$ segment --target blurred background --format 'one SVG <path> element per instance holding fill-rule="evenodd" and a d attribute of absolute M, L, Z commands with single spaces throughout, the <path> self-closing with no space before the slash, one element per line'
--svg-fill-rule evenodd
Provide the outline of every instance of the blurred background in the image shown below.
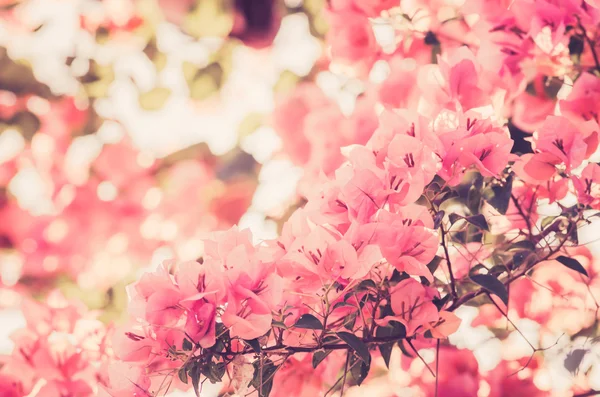
<path fill-rule="evenodd" d="M 18 307 L 23 293 L 39 296 L 54 288 L 101 311 L 102 320 L 119 320 L 126 303 L 125 287 L 142 272 L 169 258 L 194 259 L 202 252 L 201 241 L 209 232 L 236 224 L 253 229 L 256 240 L 275 236 L 283 218 L 297 204 L 296 185 L 303 172 L 281 150 L 281 141 L 272 126 L 271 118 L 276 96 L 305 79 L 314 79 L 323 53 L 322 38 L 326 28 L 321 13 L 322 1 L 224 0 L 1 0 L 0 5 L 0 305 L 0 353 L 9 353 L 12 346 L 8 335 L 25 324 Z M 327 76 L 329 84 L 337 84 L 335 76 Z"/>

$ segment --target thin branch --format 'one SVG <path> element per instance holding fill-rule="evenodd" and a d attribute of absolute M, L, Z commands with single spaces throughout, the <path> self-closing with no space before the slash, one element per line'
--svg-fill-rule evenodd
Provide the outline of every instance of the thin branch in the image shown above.
<path fill-rule="evenodd" d="M 437 376 L 425 361 L 414 346 L 410 340 L 411 339 L 406 339 L 407 342 L 411 348 L 423 363 L 429 371 L 434 378 L 437 379 Z"/>
<path fill-rule="evenodd" d="M 436 349 L 436 361 L 435 370 L 436 374 L 435 379 L 435 397 L 438 397 L 438 388 L 439 384 L 438 380 L 439 368 L 439 357 L 440 343 L 440 339 L 437 340 Z"/>
<path fill-rule="evenodd" d="M 452 269 L 449 252 L 446 243 L 446 239 L 445 237 L 446 233 L 444 229 L 443 224 L 440 224 L 441 238 L 441 244 L 443 248 L 445 254 L 447 266 L 449 272 L 451 285 L 452 296 L 453 296 L 455 302 L 457 301 L 457 297 L 456 282 Z"/>
<path fill-rule="evenodd" d="M 582 32 L 584 38 L 586 42 L 590 48 L 595 64 L 595 69 L 600 72 L 600 61 L 598 57 L 598 55 L 595 48 L 595 44 L 589 37 L 587 32 L 580 19 L 578 15 L 575 15 L 575 19 L 576 18 L 578 22 L 578 26 Z"/>

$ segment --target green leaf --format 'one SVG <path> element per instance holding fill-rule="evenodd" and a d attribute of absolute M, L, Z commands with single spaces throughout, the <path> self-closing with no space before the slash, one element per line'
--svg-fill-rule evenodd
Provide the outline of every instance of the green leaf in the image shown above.
<path fill-rule="evenodd" d="M 272 327 L 280 328 L 286 330 L 289 328 L 283 322 L 279 321 L 272 321 Z"/>
<path fill-rule="evenodd" d="M 347 343 L 349 347 L 351 347 L 361 360 L 366 363 L 370 363 L 371 358 L 369 350 L 367 345 L 360 339 L 355 335 L 351 333 L 347 332 L 338 332 L 337 335 L 340 339 Z"/>
<path fill-rule="evenodd" d="M 334 304 L 333 309 L 334 310 L 341 307 L 355 307 L 355 306 L 349 303 L 342 301 L 341 301 Z"/>
<path fill-rule="evenodd" d="M 367 376 L 370 370 L 370 364 L 363 361 L 357 362 L 352 359 L 350 363 L 352 366 L 350 372 L 355 381 L 358 386 L 360 386 Z"/>
<path fill-rule="evenodd" d="M 261 347 L 257 337 L 256 339 L 248 340 L 244 340 L 256 353 L 260 353 L 261 351 Z"/>
<path fill-rule="evenodd" d="M 445 211 L 441 210 L 436 213 L 434 217 L 434 229 L 438 229 L 440 226 L 442 221 L 445 214 Z"/>
<path fill-rule="evenodd" d="M 482 270 L 487 270 L 487 267 L 480 263 L 478 263 L 470 268 L 469 273 L 471 275 L 475 275 L 480 274 L 479 271 Z"/>
<path fill-rule="evenodd" d="M 506 304 L 508 304 L 508 293 L 505 286 L 496 278 L 488 274 L 479 274 L 475 275 L 470 275 L 470 279 L 487 290 L 497 296 Z"/>
<path fill-rule="evenodd" d="M 188 351 L 192 350 L 193 346 L 192 342 L 190 341 L 186 338 L 185 337 L 182 343 L 182 348 L 184 351 Z"/>
<path fill-rule="evenodd" d="M 508 250 L 525 250 L 532 251 L 536 248 L 535 244 L 528 240 L 523 240 L 518 242 L 514 243 L 509 246 Z"/>
<path fill-rule="evenodd" d="M 587 277 L 589 277 L 587 272 L 584 267 L 580 264 L 580 262 L 575 259 L 569 257 L 563 256 L 559 256 L 556 260 L 565 266 L 582 274 L 586 276 Z"/>
<path fill-rule="evenodd" d="M 274 375 L 278 368 L 271 360 L 267 358 L 262 358 L 262 372 L 261 369 L 260 359 L 256 360 L 253 364 L 254 368 L 254 376 L 251 382 L 250 381 L 250 386 L 254 387 L 258 392 L 259 397 L 268 397 L 271 391 L 273 384 Z"/>
<path fill-rule="evenodd" d="M 315 370 L 319 364 L 334 350 L 318 350 L 313 354 L 312 361 L 312 365 Z"/>
<path fill-rule="evenodd" d="M 507 177 L 506 182 L 502 185 L 491 186 L 483 192 L 484 199 L 502 215 L 506 214 L 511 196 L 513 179 L 512 175 Z"/>
<path fill-rule="evenodd" d="M 360 282 L 358 286 L 356 288 L 357 291 L 364 291 L 372 289 L 373 290 L 377 290 L 377 286 L 375 282 L 373 280 L 369 279 L 368 279 Z"/>
<path fill-rule="evenodd" d="M 355 312 L 350 314 L 345 317 L 343 325 L 345 329 L 351 330 L 353 329 L 357 318 L 358 312 Z"/>
<path fill-rule="evenodd" d="M 467 197 L 467 206 L 472 213 L 478 213 L 481 201 L 481 180 L 478 180 L 480 186 L 471 186 L 468 192 Z"/>
<path fill-rule="evenodd" d="M 529 252 L 523 251 L 518 251 L 520 252 L 516 252 L 513 256 L 513 264 L 512 268 L 515 269 L 521 266 L 526 261 L 530 254 Z"/>
<path fill-rule="evenodd" d="M 188 378 L 187 374 L 186 369 L 187 368 L 183 367 L 178 371 L 178 376 L 182 383 L 187 384 L 188 382 Z"/>
<path fill-rule="evenodd" d="M 314 316 L 310 314 L 303 314 L 294 325 L 295 328 L 311 329 L 316 330 L 323 330 L 323 324 Z"/>
<path fill-rule="evenodd" d="M 467 217 L 463 218 L 468 222 L 482 230 L 489 231 L 489 227 L 487 221 L 483 215 L 481 214 Z"/>
<path fill-rule="evenodd" d="M 226 364 L 223 362 L 213 363 L 215 362 L 209 362 L 203 370 L 201 374 L 205 375 L 208 380 L 213 384 L 217 383 L 221 381 L 226 369 Z"/>
<path fill-rule="evenodd" d="M 564 368 L 568 370 L 572 375 L 576 375 L 579 370 L 581 363 L 586 355 L 590 350 L 578 348 L 573 350 L 569 352 L 564 360 Z"/>
<path fill-rule="evenodd" d="M 403 340 L 399 340 L 397 344 L 399 347 L 404 356 L 411 358 L 412 358 L 416 357 L 410 353 L 406 348 L 404 345 Z"/>
<path fill-rule="evenodd" d="M 378 348 L 387 368 L 389 369 L 389 365 L 391 353 L 393 348 L 394 342 L 390 342 L 388 343 L 380 344 L 379 343 Z"/>
<path fill-rule="evenodd" d="M 439 310 L 437 311 L 441 311 L 441 310 L 450 299 L 451 298 L 451 294 L 446 294 L 443 298 L 437 299 L 439 298 L 434 298 L 432 301 L 432 302 L 436 307 Z"/>
<path fill-rule="evenodd" d="M 380 326 L 376 328 L 375 335 L 379 338 L 391 337 L 396 335 L 400 338 L 406 336 L 405 328 L 403 333 L 393 327 L 385 326 Z M 391 342 L 378 345 L 378 348 L 387 368 L 389 369 L 389 364 L 391 353 L 393 348 L 394 342 Z M 400 322 L 399 324 L 403 326 Z"/>
<path fill-rule="evenodd" d="M 453 224 L 462 219 L 484 231 L 489 231 L 489 227 L 487 221 L 483 215 L 481 214 L 466 217 L 453 213 L 449 215 L 449 221 Z"/>
<path fill-rule="evenodd" d="M 542 230 L 549 226 L 549 225 L 553 223 L 554 220 L 558 218 L 557 216 L 549 216 L 547 217 L 546 217 L 542 220 L 541 225 Z"/>
<path fill-rule="evenodd" d="M 433 274 L 437 269 L 442 260 L 442 258 L 438 256 L 435 256 L 427 266 L 428 270 Z"/>
<path fill-rule="evenodd" d="M 457 222 L 458 220 L 463 219 L 463 217 L 455 213 L 450 213 L 448 217 L 451 224 L 453 224 Z"/>
<path fill-rule="evenodd" d="M 200 394 L 199 383 L 201 371 L 199 366 L 195 365 L 190 369 L 189 374 L 191 378 L 192 382 L 192 386 L 193 386 L 196 397 L 200 397 Z"/>
<path fill-rule="evenodd" d="M 390 279 L 390 282 L 394 282 L 397 283 L 401 281 L 410 277 L 406 272 L 400 272 L 396 269 L 395 268 Z"/>

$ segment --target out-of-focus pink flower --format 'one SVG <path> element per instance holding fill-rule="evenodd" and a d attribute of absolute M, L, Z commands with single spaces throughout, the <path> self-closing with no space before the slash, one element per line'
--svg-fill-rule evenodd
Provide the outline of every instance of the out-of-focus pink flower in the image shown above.
<path fill-rule="evenodd" d="M 333 13 L 329 14 L 330 29 L 327 35 L 327 42 L 331 47 L 331 55 L 334 60 L 351 66 L 356 69 L 362 74 L 366 74 L 374 63 L 379 50 L 375 38 L 373 31 L 368 18 L 363 14 L 350 10 Z"/>

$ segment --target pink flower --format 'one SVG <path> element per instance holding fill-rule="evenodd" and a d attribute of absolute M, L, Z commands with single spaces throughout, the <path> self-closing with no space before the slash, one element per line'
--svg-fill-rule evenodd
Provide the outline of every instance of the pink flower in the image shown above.
<path fill-rule="evenodd" d="M 393 108 L 409 108 L 413 107 L 417 104 L 419 95 L 418 87 L 413 83 L 417 79 L 418 69 L 413 60 L 408 60 L 403 57 L 395 56 L 389 62 L 390 70 L 390 74 L 384 82 L 379 87 L 378 95 L 380 100 L 386 107 Z"/>
<path fill-rule="evenodd" d="M 20 380 L 0 373 L 0 397 L 23 397 L 27 395 L 24 390 Z"/>
<path fill-rule="evenodd" d="M 150 397 L 153 395 L 149 391 L 151 383 L 150 379 L 146 374 L 145 368 L 132 366 L 121 362 L 115 362 L 108 367 L 108 374 L 109 386 L 102 390 L 112 397 L 130 397 L 134 396 L 139 397 Z"/>
<path fill-rule="evenodd" d="M 273 115 L 272 123 L 275 130 L 281 137 L 284 151 L 297 164 L 304 164 L 308 162 L 311 154 L 311 141 L 309 141 L 305 127 L 305 122 L 306 118 L 312 111 L 333 105 L 330 100 L 326 97 L 319 88 L 312 84 L 299 84 L 292 92 L 286 95 L 282 95 L 277 98 L 276 106 Z"/>
<path fill-rule="evenodd" d="M 600 165 L 593 163 L 589 163 L 584 169 L 580 177 L 572 176 L 572 181 L 578 196 L 578 202 L 589 206 L 595 209 L 600 209 Z"/>
<path fill-rule="evenodd" d="M 479 382 L 480 378 L 477 361 L 471 351 L 466 349 L 459 350 L 454 347 L 445 347 L 440 348 L 437 367 L 439 376 L 437 381 L 438 387 L 438 396 L 443 397 L 453 397 L 457 396 L 466 397 L 477 397 L 479 388 Z M 435 386 L 436 380 L 426 385 L 428 397 L 433 397 L 435 393 Z"/>
<path fill-rule="evenodd" d="M 566 166 L 567 172 L 579 166 L 586 157 L 587 145 L 580 131 L 568 119 L 558 116 L 549 116 L 540 128 L 534 134 L 533 145 L 537 153 L 557 159 Z M 536 154 L 537 157 L 541 156 Z"/>
<path fill-rule="evenodd" d="M 460 279 L 467 276 L 472 266 L 482 263 L 491 256 L 490 250 L 485 246 L 478 242 L 471 242 L 464 245 L 460 245 L 450 256 L 453 273 L 456 279 Z"/>
<path fill-rule="evenodd" d="M 447 154 L 445 155 L 441 171 L 438 174 L 447 180 L 449 184 L 453 185 L 460 182 L 463 173 L 472 166 L 476 166 L 479 172 L 484 176 L 498 176 L 504 169 L 508 163 L 509 157 L 513 142 L 506 134 L 489 133 L 469 136 L 460 140 L 449 148 Z"/>
<path fill-rule="evenodd" d="M 375 60 L 378 50 L 374 34 L 367 17 L 357 12 L 346 10 L 347 11 L 329 13 L 330 28 L 327 37 L 327 42 L 331 47 L 331 55 L 334 61 L 338 61 L 344 64 L 350 65 L 356 68 L 363 74 L 369 70 Z"/>
<path fill-rule="evenodd" d="M 418 328 L 422 326 L 427 326 L 432 322 L 437 322 L 439 318 L 439 314 L 436 307 L 431 300 L 439 294 L 435 290 L 424 286 L 414 279 L 409 278 L 402 281 L 395 286 L 391 292 L 391 305 L 395 315 L 385 317 L 379 321 L 380 325 L 384 325 L 392 320 L 400 322 L 406 327 L 407 336 L 413 335 Z"/>
<path fill-rule="evenodd" d="M 404 271 L 411 275 L 422 276 L 430 280 L 434 279 L 426 266 L 434 257 L 437 251 L 438 243 L 438 236 L 432 230 L 420 225 L 413 225 L 410 218 L 399 217 L 391 223 L 383 223 L 377 233 L 377 242 L 383 255 L 391 265 L 400 271 Z"/>
<path fill-rule="evenodd" d="M 482 70 L 473 53 L 466 47 L 459 47 L 453 51 L 449 52 L 447 58 L 441 58 L 438 65 L 427 65 L 420 68 L 417 82 L 424 98 L 436 109 L 447 108 L 451 110 L 467 110 L 491 104 L 491 95 L 494 88 L 487 85 L 488 81 L 482 78 Z"/>
<path fill-rule="evenodd" d="M 141 326 L 129 325 L 117 329 L 113 335 L 112 344 L 115 354 L 120 360 L 130 362 L 146 362 L 151 356 L 154 344 L 154 340 L 150 336 L 146 335 L 145 331 Z"/>
<path fill-rule="evenodd" d="M 400 2 L 399 0 L 332 0 L 329 4 L 333 10 L 338 11 L 353 9 L 361 12 L 370 17 L 378 17 L 382 11 L 387 10 L 395 6 L 399 6 Z"/>

